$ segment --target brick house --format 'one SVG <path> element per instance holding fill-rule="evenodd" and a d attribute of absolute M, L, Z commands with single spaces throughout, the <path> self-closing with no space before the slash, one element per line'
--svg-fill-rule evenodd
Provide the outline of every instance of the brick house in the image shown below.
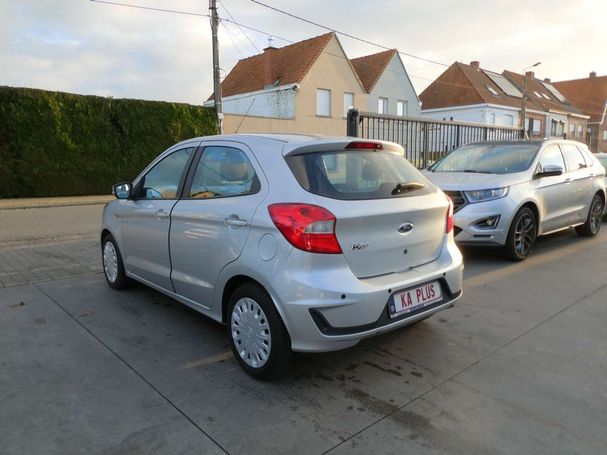
<path fill-rule="evenodd" d="M 555 82 L 554 86 L 585 114 L 589 116 L 586 138 L 586 142 L 593 153 L 607 153 L 607 121 L 606 117 L 607 105 L 607 76 L 603 76 L 597 77 L 596 72 L 591 72 L 587 78 L 559 82 Z"/>
<path fill-rule="evenodd" d="M 523 75 L 508 71 L 500 73 L 482 69 L 478 60 L 467 64 L 456 62 L 447 69 L 420 94 L 422 105 L 422 116 L 444 120 L 451 120 L 503 126 L 520 127 L 523 96 Z M 547 82 L 536 79 L 533 72 L 527 72 L 527 99 L 525 128 L 530 138 L 561 137 L 566 135 L 570 124 L 574 124 L 577 132 L 577 125 L 582 124 L 583 132 L 588 118 Z"/>

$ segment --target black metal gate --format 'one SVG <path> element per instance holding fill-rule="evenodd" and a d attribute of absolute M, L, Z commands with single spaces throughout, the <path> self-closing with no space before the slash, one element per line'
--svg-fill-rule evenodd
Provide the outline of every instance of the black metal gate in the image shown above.
<path fill-rule="evenodd" d="M 351 108 L 347 116 L 347 136 L 391 141 L 400 144 L 405 149 L 405 157 L 413 164 L 419 168 L 424 168 L 456 148 L 467 143 L 481 141 L 494 141 L 524 138 L 524 131 L 518 128 L 471 123 L 431 120 L 423 118 L 419 118 L 385 115 L 359 111 Z"/>

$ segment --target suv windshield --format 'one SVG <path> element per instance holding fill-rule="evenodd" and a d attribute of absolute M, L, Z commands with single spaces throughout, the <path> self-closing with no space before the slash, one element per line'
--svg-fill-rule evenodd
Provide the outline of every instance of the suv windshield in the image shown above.
<path fill-rule="evenodd" d="M 515 173 L 524 171 L 529 168 L 539 149 L 542 144 L 509 144 L 497 143 L 495 144 L 475 144 L 467 145 L 455 150 L 437 163 L 430 170 L 433 172 L 459 172 L 501 174 Z"/>
<path fill-rule="evenodd" d="M 386 152 L 349 150 L 334 152 L 318 152 L 289 156 L 285 159 L 302 188 L 314 194 L 334 199 L 353 200 L 379 199 L 427 194 L 434 190 L 428 180 L 403 157 L 398 155 Z"/>

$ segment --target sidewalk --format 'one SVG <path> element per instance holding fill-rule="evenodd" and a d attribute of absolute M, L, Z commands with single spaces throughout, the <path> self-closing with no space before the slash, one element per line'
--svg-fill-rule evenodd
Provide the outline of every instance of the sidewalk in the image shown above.
<path fill-rule="evenodd" d="M 16 209 L 39 208 L 69 206 L 89 205 L 104 204 L 114 199 L 114 195 L 99 195 L 95 196 L 83 196 L 61 197 L 39 198 L 0 199 L 0 210 L 10 210 Z"/>

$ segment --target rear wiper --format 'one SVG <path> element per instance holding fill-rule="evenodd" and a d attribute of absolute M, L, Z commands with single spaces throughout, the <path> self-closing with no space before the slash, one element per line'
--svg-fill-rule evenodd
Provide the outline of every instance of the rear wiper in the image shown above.
<path fill-rule="evenodd" d="M 410 182 L 412 183 L 398 183 L 391 192 L 392 195 L 396 195 L 405 192 L 417 190 L 424 188 L 425 186 L 424 184 L 415 182 Z"/>

